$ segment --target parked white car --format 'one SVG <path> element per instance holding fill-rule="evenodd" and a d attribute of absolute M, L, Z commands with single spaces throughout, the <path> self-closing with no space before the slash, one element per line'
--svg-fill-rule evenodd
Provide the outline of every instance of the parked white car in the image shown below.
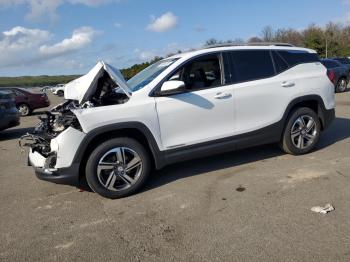
<path fill-rule="evenodd" d="M 65 96 L 64 95 L 65 84 L 59 84 L 51 88 L 52 93 L 61 97 Z"/>
<path fill-rule="evenodd" d="M 30 135 L 33 140 L 29 154 L 29 161 L 40 179 L 61 183 L 76 184 L 82 179 L 86 179 L 92 190 L 107 198 L 118 198 L 132 194 L 141 188 L 153 168 L 159 169 L 169 164 L 181 161 L 268 143 L 279 143 L 283 151 L 296 155 L 304 154 L 310 152 L 319 140 L 321 131 L 325 130 L 335 117 L 335 106 L 334 87 L 331 76 L 320 62 L 315 51 L 302 48 L 272 45 L 265 46 L 232 46 L 208 48 L 176 55 L 157 62 L 153 64 L 126 82 L 120 72 L 104 62 L 99 62 L 90 72 L 66 85 L 64 94 L 67 101 L 53 109 L 38 127 L 36 134 Z"/>

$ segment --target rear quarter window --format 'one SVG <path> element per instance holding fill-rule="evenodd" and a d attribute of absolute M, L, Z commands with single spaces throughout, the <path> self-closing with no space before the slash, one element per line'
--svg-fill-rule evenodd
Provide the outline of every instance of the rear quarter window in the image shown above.
<path fill-rule="evenodd" d="M 318 55 L 315 53 L 310 53 L 305 51 L 295 50 L 278 50 L 277 52 L 283 59 L 285 61 L 288 63 L 289 67 L 291 67 L 295 66 L 299 64 L 309 63 L 318 62 L 320 61 Z"/>

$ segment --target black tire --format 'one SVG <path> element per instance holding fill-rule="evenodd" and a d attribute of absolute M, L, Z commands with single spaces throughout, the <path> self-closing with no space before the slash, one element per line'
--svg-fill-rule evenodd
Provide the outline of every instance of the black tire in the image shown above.
<path fill-rule="evenodd" d="M 296 155 L 300 155 L 308 153 L 312 150 L 317 143 L 319 139 L 321 130 L 321 124 L 319 119 L 316 113 L 310 108 L 302 107 L 294 110 L 290 115 L 287 121 L 280 144 L 281 149 L 285 152 L 289 154 Z M 307 132 L 310 119 L 314 120 L 314 128 Z M 303 125 L 305 128 L 300 129 Z M 314 139 L 310 139 L 311 136 Z M 312 122 L 310 122 L 311 127 Z M 301 143 L 298 142 L 301 141 Z"/>
<path fill-rule="evenodd" d="M 57 90 L 57 94 L 59 97 L 63 97 L 64 95 L 64 91 L 60 90 L 58 92 Z"/>
<path fill-rule="evenodd" d="M 27 116 L 31 115 L 32 111 L 30 107 L 26 104 L 24 103 L 22 103 L 18 105 L 17 108 L 20 113 L 21 116 Z"/>
<path fill-rule="evenodd" d="M 131 138 L 125 137 L 108 140 L 95 148 L 89 156 L 86 167 L 86 179 L 88 184 L 93 191 L 106 198 L 115 199 L 128 196 L 138 191 L 143 186 L 147 179 L 151 170 L 151 163 L 148 151 L 137 141 Z M 135 168 L 130 171 L 127 171 L 127 164 L 130 164 L 133 159 L 129 155 L 133 156 L 137 155 L 141 162 L 141 169 Z M 123 157 L 122 157 L 124 165 L 118 164 L 117 160 L 119 160 L 116 153 L 108 153 L 112 150 L 120 150 L 117 148 L 123 148 Z M 100 161 L 104 162 L 108 162 L 107 169 L 98 172 L 98 169 Z M 134 172 L 138 174 L 132 177 L 132 174 L 126 172 Z M 112 188 L 115 190 L 111 190 L 110 188 L 119 186 L 121 189 Z M 131 182 L 130 178 L 134 179 L 132 183 L 126 183 L 125 181 Z M 110 169 L 111 162 L 114 167 Z M 124 185 L 129 187 L 122 188 L 123 183 Z M 123 169 L 123 170 L 119 172 L 119 168 Z M 109 160 L 104 160 L 109 157 Z M 126 181 L 125 177 L 129 178 Z M 124 166 L 124 169 L 120 166 Z"/>
<path fill-rule="evenodd" d="M 336 86 L 336 92 L 339 93 L 345 92 L 347 88 L 348 83 L 346 79 L 347 78 L 340 78 L 337 83 Z"/>

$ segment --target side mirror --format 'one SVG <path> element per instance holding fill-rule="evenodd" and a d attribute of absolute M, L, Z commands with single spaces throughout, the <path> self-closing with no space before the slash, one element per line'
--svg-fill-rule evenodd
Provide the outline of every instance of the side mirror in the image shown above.
<path fill-rule="evenodd" d="M 162 95 L 170 95 L 182 93 L 185 89 L 185 83 L 182 81 L 174 80 L 170 80 L 172 81 L 168 81 L 164 82 L 161 88 L 160 93 Z"/>

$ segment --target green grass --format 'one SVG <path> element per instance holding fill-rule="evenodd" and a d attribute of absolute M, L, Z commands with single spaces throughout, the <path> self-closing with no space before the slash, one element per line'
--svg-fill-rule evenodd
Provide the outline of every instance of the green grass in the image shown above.
<path fill-rule="evenodd" d="M 32 76 L 10 77 L 0 77 L 0 87 L 37 87 L 50 86 L 58 84 L 63 84 L 75 79 L 79 77 L 79 75 L 71 75 L 51 76 L 44 75 L 40 76 Z"/>

